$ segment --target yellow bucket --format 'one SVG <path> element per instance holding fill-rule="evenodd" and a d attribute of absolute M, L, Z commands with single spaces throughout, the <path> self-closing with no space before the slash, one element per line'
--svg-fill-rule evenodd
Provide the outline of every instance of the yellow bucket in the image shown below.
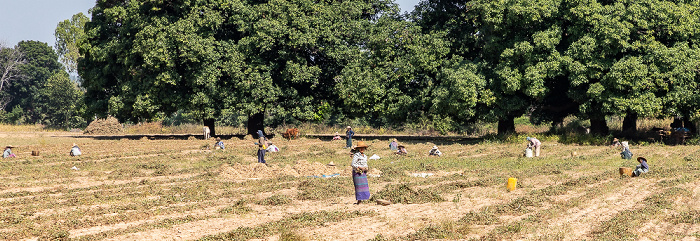
<path fill-rule="evenodd" d="M 517 183 L 517 179 L 515 178 L 509 178 L 507 183 L 507 187 L 508 191 L 514 191 L 516 189 Z"/>

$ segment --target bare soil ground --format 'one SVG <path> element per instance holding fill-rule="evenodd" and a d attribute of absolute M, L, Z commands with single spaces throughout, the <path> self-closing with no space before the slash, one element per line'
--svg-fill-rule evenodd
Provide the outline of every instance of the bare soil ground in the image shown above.
<path fill-rule="evenodd" d="M 631 147 L 636 157 L 644 155 L 649 161 L 652 171 L 638 178 L 619 177 L 618 167 L 634 167 L 637 161 L 620 159 L 619 150 L 604 146 L 584 146 L 545 142 L 540 158 L 523 158 L 521 154 L 525 143 L 458 143 L 400 142 L 408 147 L 409 155 L 396 157 L 388 148 L 388 140 L 369 140 L 368 157 L 376 153 L 382 159 L 371 161 L 370 191 L 374 197 L 391 200 L 394 204 L 383 206 L 371 201 L 356 205 L 350 173 L 350 156 L 344 141 L 325 141 L 316 139 L 272 140 L 282 151 L 265 155 L 268 165 L 256 163 L 256 146 L 249 140 L 225 140 L 226 150 L 205 150 L 214 140 L 99 140 L 63 137 L 50 137 L 45 133 L 0 133 L 4 144 L 19 146 L 13 150 L 19 157 L 0 160 L 0 239 L 7 240 L 272 240 L 541 240 L 613 240 L 628 239 L 651 240 L 695 240 L 700 238 L 700 148 L 693 146 L 644 145 Z M 72 143 L 79 144 L 84 154 L 78 158 L 67 155 Z M 516 190 L 510 192 L 505 188 L 508 177 L 519 178 Z M 426 154 L 434 144 L 445 154 L 441 157 L 430 157 Z M 31 151 L 39 150 L 42 156 L 31 156 Z M 336 166 L 325 165 L 332 161 Z"/>

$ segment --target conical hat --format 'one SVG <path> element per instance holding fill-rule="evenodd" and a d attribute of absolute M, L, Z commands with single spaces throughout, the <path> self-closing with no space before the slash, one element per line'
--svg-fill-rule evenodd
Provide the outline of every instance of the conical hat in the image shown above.
<path fill-rule="evenodd" d="M 366 143 L 362 141 L 358 141 L 356 148 L 362 148 L 362 147 L 366 148 L 369 146 L 365 144 Z"/>

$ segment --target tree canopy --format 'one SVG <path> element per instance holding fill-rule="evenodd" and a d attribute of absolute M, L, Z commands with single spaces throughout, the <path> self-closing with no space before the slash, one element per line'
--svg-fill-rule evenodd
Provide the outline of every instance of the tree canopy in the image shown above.
<path fill-rule="evenodd" d="M 527 114 L 533 122 L 560 123 L 568 114 L 590 119 L 593 132 L 607 133 L 606 116 L 615 115 L 635 120 L 639 117 L 676 117 L 700 119 L 697 85 L 700 57 L 698 35 L 700 30 L 697 1 L 632 0 L 612 1 L 583 0 L 491 1 L 423 0 L 410 15 L 399 15 L 397 6 L 391 1 L 369 0 L 333 1 L 285 0 L 255 1 L 217 0 L 144 1 L 100 0 L 92 10 L 92 19 L 85 24 L 85 40 L 80 46 L 79 72 L 83 80 L 89 113 L 103 116 L 109 114 L 126 121 L 157 120 L 173 113 L 185 111 L 199 120 L 209 120 L 232 114 L 252 117 L 266 112 L 268 120 L 276 123 L 294 120 L 323 121 L 334 115 L 343 118 L 361 118 L 373 125 L 398 125 L 429 122 L 442 131 L 480 121 L 499 121 L 499 133 L 514 132 L 514 118 Z"/>

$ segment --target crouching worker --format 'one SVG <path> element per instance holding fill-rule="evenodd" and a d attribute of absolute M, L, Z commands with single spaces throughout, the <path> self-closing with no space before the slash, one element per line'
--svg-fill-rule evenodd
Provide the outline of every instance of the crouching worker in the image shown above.
<path fill-rule="evenodd" d="M 407 149 L 402 145 L 398 145 L 398 149 L 396 153 L 394 154 L 401 155 L 406 155 L 407 153 Z"/>
<path fill-rule="evenodd" d="M 637 160 L 640 164 L 639 166 L 638 164 L 632 174 L 632 177 L 637 177 L 641 175 L 642 173 L 646 173 L 649 171 L 649 167 L 647 163 L 647 160 L 643 157 L 638 157 Z"/>
<path fill-rule="evenodd" d="M 215 144 L 215 149 L 219 149 L 224 150 L 225 148 L 225 146 L 223 142 L 220 137 L 217 137 L 216 140 L 217 142 Z"/>
<path fill-rule="evenodd" d="M 73 143 L 73 145 L 70 151 L 70 156 L 80 156 L 82 154 L 81 151 L 81 150 L 76 143 Z"/>
<path fill-rule="evenodd" d="M 11 158 L 16 157 L 12 152 L 12 150 L 10 149 L 15 148 L 11 145 L 7 145 L 3 153 L 3 158 Z"/>
<path fill-rule="evenodd" d="M 434 147 L 430 150 L 429 155 L 430 156 L 441 156 L 442 154 L 438 149 L 438 147 L 436 146 L 432 146 Z"/>

